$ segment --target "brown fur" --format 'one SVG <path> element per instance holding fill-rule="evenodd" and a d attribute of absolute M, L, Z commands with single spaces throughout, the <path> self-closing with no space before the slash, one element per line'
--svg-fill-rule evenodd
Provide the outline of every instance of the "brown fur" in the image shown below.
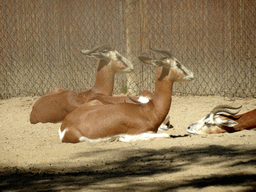
<path fill-rule="evenodd" d="M 67 130 L 61 142 L 73 142 L 78 140 L 69 140 L 70 135 L 75 135 L 79 132 L 81 137 L 83 136 L 90 139 L 95 139 L 108 137 L 121 134 L 134 135 L 150 131 L 156 133 L 160 124 L 162 123 L 170 109 L 173 83 L 178 80 L 182 80 L 186 74 L 182 73 L 178 73 L 173 68 L 157 67 L 157 74 L 156 72 L 157 79 L 155 87 L 155 92 L 152 99 L 148 103 L 144 104 L 123 103 L 110 105 L 90 106 L 82 105 L 71 113 L 64 119 L 60 129 L 61 132 Z"/>
<path fill-rule="evenodd" d="M 30 117 L 30 121 L 33 125 L 39 122 L 45 123 L 49 122 L 52 123 L 56 123 L 62 121 L 66 116 L 68 114 L 74 110 L 79 106 L 89 101 L 93 98 L 98 94 L 100 95 L 111 96 L 113 91 L 114 81 L 114 75 L 120 71 L 120 70 L 126 68 L 120 64 L 118 64 L 114 61 L 107 62 L 104 60 L 100 60 L 98 63 L 98 67 L 95 84 L 92 88 L 84 92 L 71 90 L 65 90 L 61 88 L 56 89 L 47 93 L 38 100 L 34 105 L 31 112 Z M 118 102 L 118 100 L 115 101 Z"/>
<path fill-rule="evenodd" d="M 238 125 L 236 125 L 233 127 L 228 127 L 222 126 L 221 128 L 225 130 L 227 132 L 234 132 L 244 130 L 244 129 L 249 130 L 255 128 L 256 128 L 256 109 L 249 111 L 245 113 L 237 115 L 232 115 L 228 117 L 228 118 L 232 119 L 238 123 Z"/>

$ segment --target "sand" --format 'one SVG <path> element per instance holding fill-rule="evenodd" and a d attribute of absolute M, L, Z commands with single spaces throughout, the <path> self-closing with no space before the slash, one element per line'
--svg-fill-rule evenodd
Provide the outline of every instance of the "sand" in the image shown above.
<path fill-rule="evenodd" d="M 256 129 L 231 133 L 204 135 L 191 135 L 186 132 L 186 127 L 205 116 L 215 106 L 221 104 L 228 104 L 236 106 L 243 105 L 241 113 L 256 108 L 256 98 L 230 99 L 222 97 L 173 97 L 170 113 L 172 128 L 167 131 L 171 136 L 167 139 L 159 138 L 154 140 L 125 143 L 118 141 L 94 143 L 85 142 L 77 144 L 69 144 L 61 143 L 58 136 L 58 130 L 61 124 L 30 124 L 29 117 L 32 107 L 38 97 L 22 97 L 5 100 L 0 100 L 0 145 L 1 149 L 0 166 L 0 190 L 5 191 L 213 191 L 256 191 Z"/>

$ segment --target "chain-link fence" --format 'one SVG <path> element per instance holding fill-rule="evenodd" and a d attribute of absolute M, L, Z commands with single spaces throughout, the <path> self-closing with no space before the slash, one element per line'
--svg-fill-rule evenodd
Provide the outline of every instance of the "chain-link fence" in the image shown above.
<path fill-rule="evenodd" d="M 0 81 L 0 98 L 8 98 L 18 96 L 41 95 L 57 87 L 78 90 L 86 90 L 92 87 L 96 74 L 97 62 L 93 59 L 87 58 L 80 53 L 80 49 L 89 49 L 102 44 L 109 43 L 135 64 L 134 74 L 116 76 L 114 94 L 129 93 L 137 94 L 146 89 L 154 92 L 155 72 L 155 67 L 144 65 L 138 61 L 137 56 L 146 55 L 153 56 L 149 49 L 149 44 L 153 47 L 171 50 L 176 57 L 187 67 L 195 73 L 196 79 L 187 83 L 177 83 L 174 87 L 174 95 L 218 95 L 231 97 L 235 96 L 242 97 L 256 97 L 256 60 L 256 5 L 254 0 L 75 0 L 0 0 L 1 59 L 0 70 L 1 74 Z"/>

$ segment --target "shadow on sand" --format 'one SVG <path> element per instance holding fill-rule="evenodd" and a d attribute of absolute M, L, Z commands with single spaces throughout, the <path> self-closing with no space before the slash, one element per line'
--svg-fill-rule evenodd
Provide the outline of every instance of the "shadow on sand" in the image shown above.
<path fill-rule="evenodd" d="M 256 149 L 248 149 L 236 146 L 223 147 L 214 145 L 195 148 L 183 147 L 171 147 L 167 149 L 155 150 L 146 149 L 132 150 L 126 150 L 122 151 L 122 155 L 128 154 L 127 159 L 120 161 L 115 161 L 100 165 L 80 167 L 74 166 L 71 171 L 66 172 L 62 172 L 49 168 L 42 167 L 40 171 L 36 172 L 29 170 L 22 170 L 11 167 L 5 167 L 0 175 L 0 189 L 4 191 L 74 191 L 84 189 L 108 191 L 175 191 L 179 189 L 184 189 L 188 188 L 201 189 L 212 186 L 242 186 L 246 188 L 246 191 L 256 191 L 256 174 L 240 172 L 233 174 L 218 174 L 199 176 L 187 177 L 176 182 L 167 182 L 167 180 L 159 180 L 155 182 L 147 182 L 140 180 L 140 178 L 162 173 L 170 175 L 174 174 L 198 165 L 209 165 L 231 167 L 243 166 L 241 168 L 256 167 Z M 100 153 L 101 151 L 86 153 L 75 154 L 76 156 L 70 158 L 85 158 L 93 153 Z"/>

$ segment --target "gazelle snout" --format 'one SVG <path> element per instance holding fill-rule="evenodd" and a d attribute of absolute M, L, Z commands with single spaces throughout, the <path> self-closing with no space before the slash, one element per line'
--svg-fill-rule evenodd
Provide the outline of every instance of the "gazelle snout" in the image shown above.
<path fill-rule="evenodd" d="M 190 126 L 186 128 L 186 131 L 189 133 L 196 134 L 198 133 L 194 130 L 192 125 L 190 125 Z"/>
<path fill-rule="evenodd" d="M 176 67 L 177 67 L 176 69 L 178 72 L 179 70 L 182 75 L 183 76 L 181 80 L 188 81 L 193 80 L 195 77 L 193 72 L 189 69 L 183 65 L 178 61 L 176 59 Z"/>
<path fill-rule="evenodd" d="M 131 61 L 126 58 L 119 53 L 120 52 L 115 51 L 111 54 L 113 55 L 112 57 L 114 61 L 118 63 L 119 67 L 118 67 L 116 72 L 120 74 L 127 73 L 129 73 L 133 71 L 134 70 L 134 66 Z"/>
<path fill-rule="evenodd" d="M 188 76 L 187 74 L 183 79 L 187 81 L 190 81 L 194 79 L 195 77 L 193 72 L 189 70 Z"/>
<path fill-rule="evenodd" d="M 197 122 L 192 124 L 188 127 L 187 126 L 186 130 L 188 133 L 197 134 L 201 134 L 199 133 L 200 129 L 202 129 L 205 125 L 205 121 L 204 123 L 205 118 L 202 119 Z"/>

